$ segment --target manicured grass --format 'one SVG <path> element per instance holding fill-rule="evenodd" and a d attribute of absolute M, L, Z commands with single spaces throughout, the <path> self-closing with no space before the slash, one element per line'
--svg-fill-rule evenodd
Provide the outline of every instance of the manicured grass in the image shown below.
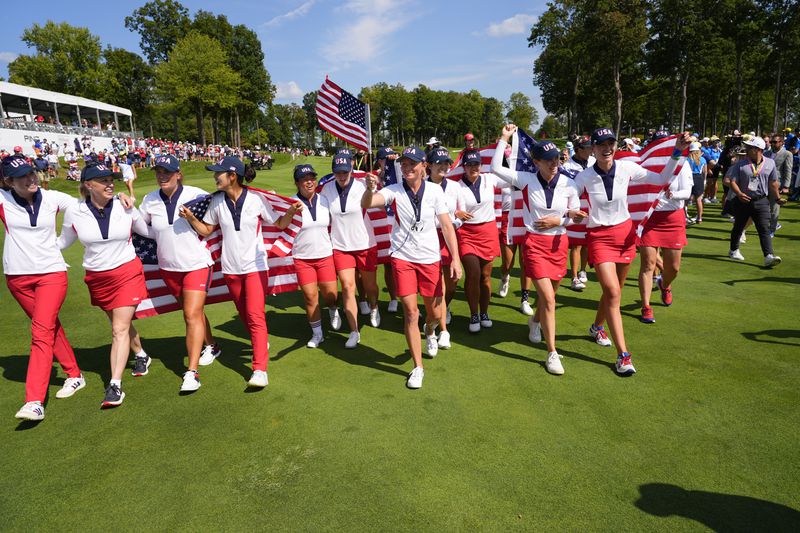
<path fill-rule="evenodd" d="M 101 311 L 90 306 L 77 245 L 67 251 L 71 289 L 61 316 L 89 385 L 69 400 L 54 399 L 64 375 L 56 370 L 43 423 L 19 425 L 12 417 L 23 401 L 30 324 L 3 284 L 0 294 L 0 472 L 1 530 L 20 531 L 124 529 L 141 531 L 256 530 L 701 530 L 797 530 L 800 525 L 800 474 L 797 432 L 800 335 L 797 320 L 800 207 L 785 207 L 775 249 L 785 262 L 774 270 L 761 269 L 758 241 L 753 230 L 742 249 L 746 263 L 727 260 L 729 223 L 711 206 L 702 227 L 692 227 L 672 308 L 655 305 L 656 325 L 639 324 L 635 264 L 623 294 L 625 330 L 639 374 L 623 380 L 613 373 L 614 349 L 597 346 L 586 335 L 600 292 L 594 277 L 583 294 L 562 288 L 558 296 L 558 344 L 567 374 L 557 378 L 544 372 L 545 349 L 527 342 L 527 319 L 517 311 L 519 290 L 505 299 L 494 297 L 491 312 L 495 327 L 475 335 L 467 334 L 467 309 L 461 290 L 453 306 L 452 349 L 427 362 L 424 388 L 412 392 L 403 386 L 411 366 L 399 316 L 385 312 L 386 294 L 382 294 L 383 325 L 379 331 L 365 325 L 358 350 L 344 350 L 345 333 L 329 332 L 320 350 L 304 348 L 310 334 L 298 292 L 268 299 L 267 311 L 271 343 L 270 385 L 262 392 L 245 393 L 251 353 L 248 338 L 230 303 L 208 306 L 207 313 L 225 354 L 201 373 L 203 388 L 191 396 L 177 395 L 184 363 L 184 329 L 180 314 L 149 318 L 136 324 L 154 361 L 148 376 L 122 381 L 128 396 L 120 409 L 99 411 L 103 385 L 108 378 L 109 325 Z M 283 156 L 272 171 L 260 172 L 254 186 L 292 193 L 291 162 Z M 187 182 L 212 191 L 211 175 L 199 163 L 185 165 Z M 138 197 L 155 188 L 150 171 L 142 170 L 136 187 Z M 328 171 L 330 159 L 310 158 L 319 172 Z M 75 191 L 75 184 L 61 181 L 53 187 Z"/>

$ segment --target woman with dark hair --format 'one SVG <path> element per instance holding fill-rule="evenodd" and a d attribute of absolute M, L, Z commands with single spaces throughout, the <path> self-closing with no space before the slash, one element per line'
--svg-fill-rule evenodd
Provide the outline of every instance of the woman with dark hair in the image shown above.
<path fill-rule="evenodd" d="M 213 172 L 217 189 L 202 220 L 198 219 L 187 207 L 180 206 L 180 216 L 188 221 L 199 235 L 208 237 L 218 226 L 222 234 L 221 265 L 224 278 L 240 317 L 250 334 L 253 351 L 253 373 L 247 385 L 256 388 L 262 388 L 268 386 L 268 333 L 264 309 L 268 283 L 268 269 L 266 249 L 261 230 L 262 224 L 273 224 L 280 228 L 288 227 L 297 208 L 296 204 L 290 207 L 283 216 L 278 217 L 270 204 L 257 193 L 253 192 L 245 185 L 255 179 L 256 173 L 252 166 L 247 166 L 237 157 L 232 156 L 221 159 L 217 165 L 207 165 L 206 169 Z"/>

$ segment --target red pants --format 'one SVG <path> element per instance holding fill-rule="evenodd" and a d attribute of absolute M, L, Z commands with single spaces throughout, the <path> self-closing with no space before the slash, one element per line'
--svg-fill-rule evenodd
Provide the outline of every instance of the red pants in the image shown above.
<path fill-rule="evenodd" d="M 268 289 L 268 271 L 259 271 L 245 274 L 224 274 L 224 279 L 233 299 L 241 320 L 249 330 L 253 349 L 253 370 L 261 370 L 266 371 L 269 357 L 268 352 L 268 333 L 265 315 L 265 296 Z"/>
<path fill-rule="evenodd" d="M 65 271 L 45 274 L 29 275 L 6 275 L 7 285 L 11 293 L 31 320 L 31 348 L 26 380 L 26 402 L 37 401 L 45 401 L 54 355 L 68 377 L 79 377 L 81 373 L 72 348 L 69 343 L 58 317 L 59 312 L 67 294 L 67 275 Z"/>

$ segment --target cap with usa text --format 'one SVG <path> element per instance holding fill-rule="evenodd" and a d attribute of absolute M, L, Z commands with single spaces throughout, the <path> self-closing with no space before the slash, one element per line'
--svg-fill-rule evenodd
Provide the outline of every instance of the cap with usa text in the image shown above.
<path fill-rule="evenodd" d="M 415 162 L 424 162 L 427 160 L 425 152 L 417 146 L 411 145 L 406 148 L 402 153 L 400 159 L 408 159 Z"/>

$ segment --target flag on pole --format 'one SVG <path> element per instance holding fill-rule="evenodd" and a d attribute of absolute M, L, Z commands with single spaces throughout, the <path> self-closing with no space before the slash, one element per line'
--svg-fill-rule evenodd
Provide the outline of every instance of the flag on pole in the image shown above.
<path fill-rule="evenodd" d="M 302 214 L 298 212 L 294 216 L 289 226 L 284 231 L 273 225 L 262 225 L 262 234 L 267 250 L 267 261 L 269 268 L 269 291 L 272 295 L 298 289 L 296 274 L 291 254 L 294 238 L 302 225 Z M 161 276 L 157 261 L 157 245 L 154 240 L 134 234 L 132 239 L 137 255 L 143 263 L 148 295 L 137 307 L 136 318 L 142 318 L 177 310 L 181 307 L 168 290 Z M 232 299 L 222 275 L 220 262 L 223 234 L 217 229 L 204 239 L 214 261 L 212 280 L 205 303 L 210 304 L 228 301 Z M 260 189 L 249 187 L 249 192 L 256 194 L 269 203 L 278 216 L 283 215 L 293 203 L 291 199 Z M 184 204 L 196 217 L 202 219 L 210 204 L 213 195 L 208 195 Z"/>
<path fill-rule="evenodd" d="M 351 94 L 344 90 L 326 77 L 318 93 L 315 109 L 319 126 L 333 135 L 358 148 L 366 151 L 370 151 L 370 143 L 367 119 L 368 115 L 367 105 L 356 98 Z"/>

